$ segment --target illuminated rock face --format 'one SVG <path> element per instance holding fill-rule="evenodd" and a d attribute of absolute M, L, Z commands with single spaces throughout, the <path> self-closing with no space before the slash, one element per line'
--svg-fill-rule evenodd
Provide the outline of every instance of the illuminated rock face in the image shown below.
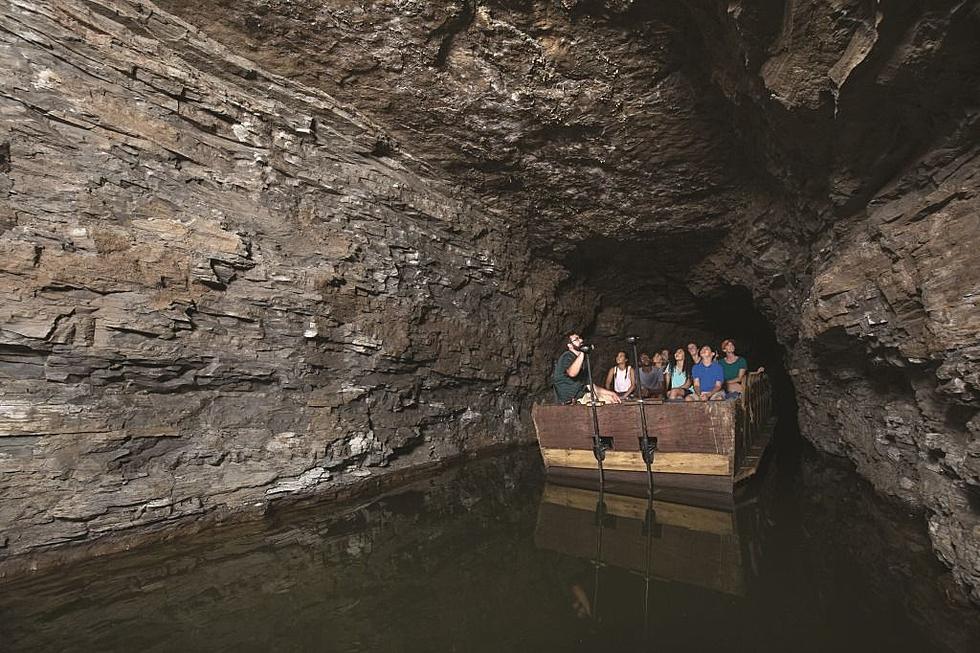
<path fill-rule="evenodd" d="M 188 515 L 264 509 L 269 500 L 343 486 L 361 478 L 530 437 L 523 423 L 530 400 L 528 371 L 546 365 L 550 354 L 534 347 L 565 319 L 583 320 L 591 309 L 575 307 L 568 317 L 556 302 L 558 284 L 567 276 L 555 262 L 530 258 L 523 229 L 501 221 L 415 158 L 386 150 L 383 130 L 321 92 L 274 77 L 168 16 L 138 3 L 66 3 L 53 13 L 28 3 L 3 8 L 1 109 L 4 164 L 0 182 L 0 306 L 2 398 L 0 402 L 0 553 L 9 557 L 118 530 L 154 527 Z"/>
<path fill-rule="evenodd" d="M 271 498 L 326 491 L 358 479 L 528 437 L 525 410 L 531 401 L 548 396 L 544 384 L 557 332 L 576 324 L 601 335 L 645 328 L 670 347 L 687 331 L 699 339 L 736 333 L 750 352 L 764 347 L 756 323 L 780 346 L 796 390 L 801 430 L 819 449 L 848 456 L 879 490 L 923 509 L 935 549 L 975 599 L 980 600 L 980 401 L 976 245 L 980 240 L 977 2 L 936 2 L 926 9 L 834 0 L 787 3 L 782 13 L 761 2 L 407 2 L 103 0 L 11 4 L 0 15 L 0 377 L 0 492 L 1 554 L 8 557 L 118 530 L 160 526 L 187 515 L 262 508 Z"/>

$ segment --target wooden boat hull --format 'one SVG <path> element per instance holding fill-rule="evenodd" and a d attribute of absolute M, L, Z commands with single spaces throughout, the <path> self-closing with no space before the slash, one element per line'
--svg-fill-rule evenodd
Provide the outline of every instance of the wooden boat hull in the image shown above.
<path fill-rule="evenodd" d="M 648 485 L 647 471 L 641 452 L 642 433 L 640 411 L 645 414 L 649 436 L 657 439 L 657 448 L 652 467 L 654 485 L 699 493 L 731 494 L 736 484 L 752 476 L 756 471 L 771 434 L 771 404 L 768 380 L 762 374 L 752 373 L 746 383 L 746 390 L 740 400 L 708 402 L 630 402 L 596 407 L 600 434 L 610 446 L 602 463 L 606 482 Z M 593 426 L 591 406 L 576 405 L 534 405 L 532 415 L 543 460 L 549 476 L 558 482 L 597 478 L 598 466 L 593 453 Z"/>

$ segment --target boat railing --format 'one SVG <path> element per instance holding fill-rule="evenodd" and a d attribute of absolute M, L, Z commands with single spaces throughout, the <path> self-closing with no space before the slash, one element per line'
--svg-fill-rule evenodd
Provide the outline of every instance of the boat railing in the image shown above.
<path fill-rule="evenodd" d="M 739 418 L 736 434 L 736 469 L 740 467 L 753 446 L 755 437 L 763 427 L 771 412 L 771 384 L 768 376 L 762 370 L 749 373 L 746 377 L 740 402 Z"/>

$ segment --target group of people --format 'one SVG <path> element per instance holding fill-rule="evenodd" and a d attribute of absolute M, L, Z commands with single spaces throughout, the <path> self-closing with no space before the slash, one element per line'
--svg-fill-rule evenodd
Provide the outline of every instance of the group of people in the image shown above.
<path fill-rule="evenodd" d="M 627 398 L 662 399 L 670 401 L 712 401 L 739 398 L 743 391 L 748 367 L 746 359 L 736 354 L 734 340 L 726 339 L 721 342 L 721 357 L 708 345 L 699 345 L 691 341 L 686 348 L 677 348 L 671 356 L 668 348 L 650 355 L 646 352 L 639 354 L 639 370 L 630 365 L 626 351 L 617 352 L 614 366 L 607 371 L 604 386 L 597 383 L 593 389 L 597 400 L 603 403 L 619 403 Z M 587 402 L 591 400 L 590 390 L 583 378 L 582 370 L 584 362 L 583 340 L 578 333 L 566 334 L 565 349 L 554 366 L 552 379 L 557 401 L 561 403 Z"/>

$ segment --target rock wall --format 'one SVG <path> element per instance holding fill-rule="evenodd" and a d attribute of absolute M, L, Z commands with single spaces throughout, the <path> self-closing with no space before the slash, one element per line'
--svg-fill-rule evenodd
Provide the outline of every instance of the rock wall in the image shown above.
<path fill-rule="evenodd" d="M 718 89 L 733 101 L 736 129 L 759 138 L 758 164 L 782 186 L 781 199 L 772 203 L 763 227 L 746 220 L 740 247 L 755 256 L 739 278 L 776 326 L 797 391 L 801 431 L 821 450 L 848 457 L 878 490 L 924 512 L 934 549 L 976 601 L 980 601 L 980 376 L 980 319 L 976 246 L 980 241 L 980 112 L 980 8 L 976 2 L 892 3 L 810 2 L 787 3 L 779 30 L 772 30 L 758 3 L 733 3 L 727 11 L 705 10 L 695 16 L 709 40 L 704 49 Z"/>
<path fill-rule="evenodd" d="M 159 528 L 184 516 L 263 510 L 273 499 L 335 487 L 390 469 L 443 460 L 465 452 L 526 438 L 527 372 L 550 357 L 535 346 L 563 315 L 555 297 L 565 274 L 554 264 L 530 258 L 520 226 L 501 222 L 406 152 L 393 150 L 384 130 L 322 92 L 270 74 L 145 2 L 6 2 L 0 9 L 0 381 L 0 560 L 126 529 Z"/>

